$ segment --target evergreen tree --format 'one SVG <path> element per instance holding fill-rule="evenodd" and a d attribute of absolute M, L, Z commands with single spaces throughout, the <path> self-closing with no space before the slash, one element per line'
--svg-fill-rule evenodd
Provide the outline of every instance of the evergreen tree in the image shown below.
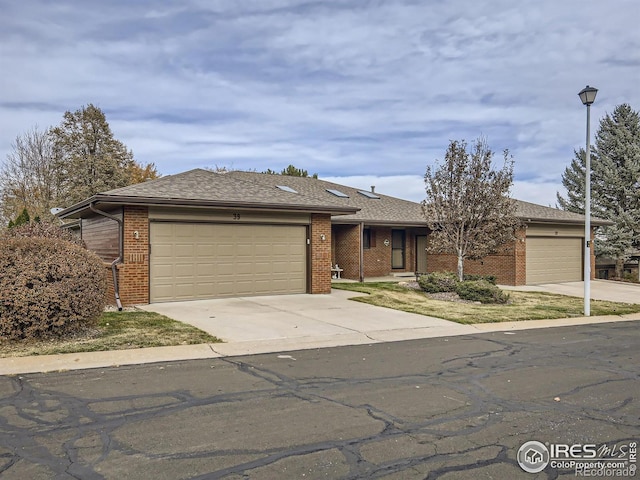
<path fill-rule="evenodd" d="M 31 220 L 28 212 L 26 208 L 24 208 L 21 213 L 17 217 L 14 221 L 10 221 L 9 224 L 9 228 L 12 228 L 27 224 L 29 224 Z"/>
<path fill-rule="evenodd" d="M 579 151 L 574 151 L 574 157 L 562 176 L 562 183 L 568 194 L 566 199 L 557 192 L 557 201 L 560 208 L 564 210 L 576 213 L 583 214 L 585 210 L 584 206 L 585 190 L 585 165 L 586 153 L 584 149 L 580 148 Z M 590 158 L 593 162 L 593 151 Z"/>
<path fill-rule="evenodd" d="M 591 162 L 592 171 L 591 176 L 592 211 L 594 215 L 613 221 L 614 225 L 601 228 L 596 246 L 596 254 L 609 256 L 616 259 L 616 277 L 622 276 L 624 262 L 636 251 L 640 249 L 640 114 L 632 109 L 628 104 L 620 104 L 611 115 L 607 114 L 601 121 L 597 132 Z M 567 198 L 557 195 L 559 206 L 564 209 L 584 214 L 584 151 L 581 149 L 562 176 L 563 185 L 567 190 Z"/>
<path fill-rule="evenodd" d="M 622 277 L 624 263 L 634 251 L 640 250 L 640 114 L 625 103 L 616 107 L 612 115 L 607 114 L 601 122 L 596 137 L 598 160 L 595 170 L 597 194 L 596 200 L 597 211 L 613 222 L 613 226 L 603 227 L 602 234 L 606 241 L 600 242 L 599 253 L 616 258 L 616 277 Z"/>
<path fill-rule="evenodd" d="M 291 164 L 279 172 L 269 169 L 261 173 L 288 176 L 309 177 L 309 174 L 307 170 L 295 167 L 295 166 Z M 318 178 L 318 174 L 314 173 L 311 177 L 316 179 Z"/>

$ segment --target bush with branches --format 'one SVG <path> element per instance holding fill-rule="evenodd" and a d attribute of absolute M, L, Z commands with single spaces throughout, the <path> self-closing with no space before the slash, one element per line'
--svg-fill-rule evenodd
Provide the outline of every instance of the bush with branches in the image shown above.
<path fill-rule="evenodd" d="M 418 284 L 426 293 L 455 292 L 458 281 L 457 275 L 452 272 L 433 272 L 421 276 L 418 280 Z"/>
<path fill-rule="evenodd" d="M 73 235 L 70 231 L 62 228 L 55 224 L 47 222 L 31 222 L 29 223 L 21 224 L 2 231 L 1 236 L 10 237 L 32 237 L 58 239 L 66 241 L 85 247 L 84 241 L 78 237 Z"/>
<path fill-rule="evenodd" d="M 483 280 L 495 285 L 497 284 L 497 277 L 494 275 L 484 275 L 468 274 L 464 274 L 464 280 L 467 281 L 478 281 Z"/>
<path fill-rule="evenodd" d="M 0 324 L 0 337 L 13 340 L 62 336 L 80 331 L 97 323 L 105 305 L 106 275 L 103 263 L 99 257 L 76 243 L 58 238 L 5 235 L 0 236 Z"/>
<path fill-rule="evenodd" d="M 434 272 L 423 275 L 418 279 L 418 283 L 422 290 L 428 293 L 437 293 L 456 292 L 461 299 L 486 303 L 497 303 L 501 304 L 506 303 L 509 299 L 509 295 L 496 286 L 496 277 L 492 275 L 476 275 L 464 274 L 465 281 L 459 281 L 457 274 L 452 272 Z"/>
<path fill-rule="evenodd" d="M 467 281 L 459 282 L 456 288 L 456 292 L 461 299 L 484 303 L 505 304 L 509 299 L 509 295 L 504 292 L 495 285 L 485 280 L 469 280 Z"/>

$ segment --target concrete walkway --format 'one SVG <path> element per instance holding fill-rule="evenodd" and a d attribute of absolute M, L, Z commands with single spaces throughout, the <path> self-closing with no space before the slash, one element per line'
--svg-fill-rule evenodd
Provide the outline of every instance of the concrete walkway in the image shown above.
<path fill-rule="evenodd" d="M 519 330 L 609 322 L 640 320 L 640 313 L 631 315 L 463 325 L 436 318 L 378 307 L 350 300 L 356 293 L 335 289 L 331 295 L 293 295 L 237 298 L 156 304 L 141 307 L 191 324 L 223 339 L 226 343 L 192 345 L 40 356 L 0 358 L 0 375 L 110 367 L 137 364 L 223 357 L 398 341 L 415 339 L 495 332 L 515 333 Z"/>

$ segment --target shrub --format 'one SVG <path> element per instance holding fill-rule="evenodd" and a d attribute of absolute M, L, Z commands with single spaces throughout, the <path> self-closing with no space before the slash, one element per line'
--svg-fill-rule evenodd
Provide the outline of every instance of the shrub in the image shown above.
<path fill-rule="evenodd" d="M 2 236 L 9 237 L 35 237 L 59 239 L 68 241 L 76 244 L 85 247 L 84 241 L 78 237 L 73 235 L 70 231 L 62 228 L 56 224 L 45 222 L 40 222 L 36 223 L 28 223 L 15 226 L 2 232 Z"/>
<path fill-rule="evenodd" d="M 494 285 L 485 280 L 473 280 L 458 283 L 456 290 L 460 298 L 467 300 L 476 301 L 483 303 L 506 303 L 509 299 L 509 295 L 504 292 Z"/>
<path fill-rule="evenodd" d="M 422 276 L 418 279 L 418 283 L 423 290 L 428 293 L 452 292 L 456 291 L 456 287 L 459 282 L 456 274 L 451 272 L 443 272 L 445 273 L 434 272 Z"/>
<path fill-rule="evenodd" d="M 40 338 L 52 336 L 60 336 L 78 331 L 95 324 L 105 307 L 106 274 L 103 262 L 93 253 L 74 243 L 56 238 L 35 238 L 5 236 L 0 237 L 0 324 L 0 337 L 11 339 Z"/>
<path fill-rule="evenodd" d="M 497 283 L 497 277 L 494 275 L 484 275 L 468 274 L 464 274 L 464 277 L 463 275 L 465 281 L 475 281 L 484 280 L 494 285 L 498 284 Z"/>

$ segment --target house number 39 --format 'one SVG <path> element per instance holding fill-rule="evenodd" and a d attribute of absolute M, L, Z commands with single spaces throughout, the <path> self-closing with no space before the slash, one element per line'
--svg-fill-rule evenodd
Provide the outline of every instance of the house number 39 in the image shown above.
<path fill-rule="evenodd" d="M 233 216 L 233 220 L 240 220 L 241 216 L 239 213 L 234 213 Z"/>

